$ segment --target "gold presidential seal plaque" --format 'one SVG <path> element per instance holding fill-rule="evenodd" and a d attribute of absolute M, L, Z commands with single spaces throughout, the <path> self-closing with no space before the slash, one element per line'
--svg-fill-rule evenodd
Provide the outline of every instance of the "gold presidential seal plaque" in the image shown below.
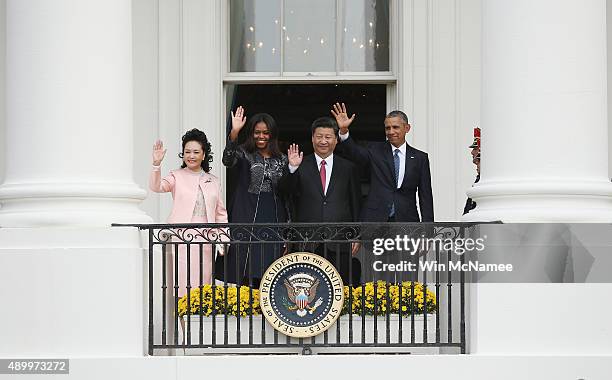
<path fill-rule="evenodd" d="M 343 282 L 336 268 L 328 261 L 322 257 L 311 253 L 303 252 L 298 252 L 283 256 L 270 265 L 264 274 L 260 286 L 260 304 L 263 314 L 269 323 L 278 331 L 288 336 L 301 338 L 315 336 L 327 330 L 339 317 L 344 301 Z"/>

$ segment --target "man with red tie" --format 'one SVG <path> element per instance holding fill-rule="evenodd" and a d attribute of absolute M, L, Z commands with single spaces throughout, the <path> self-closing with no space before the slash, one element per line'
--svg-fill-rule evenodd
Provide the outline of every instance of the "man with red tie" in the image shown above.
<path fill-rule="evenodd" d="M 347 160 L 334 154 L 334 150 L 337 144 L 339 128 L 334 119 L 327 117 L 322 117 L 315 120 L 311 126 L 312 140 L 314 153 L 304 157 L 296 144 L 291 145 L 288 151 L 289 167 L 289 174 L 286 179 L 292 199 L 292 222 L 328 222 L 332 223 L 345 222 L 357 222 L 359 218 L 361 197 L 359 175 L 354 164 Z M 315 253 L 324 256 L 333 263 L 339 271 L 345 284 L 349 283 L 349 277 L 356 278 L 355 274 L 360 268 L 349 268 L 351 254 L 355 255 L 359 247 L 355 242 L 354 244 L 336 244 L 318 245 L 315 249 Z"/>

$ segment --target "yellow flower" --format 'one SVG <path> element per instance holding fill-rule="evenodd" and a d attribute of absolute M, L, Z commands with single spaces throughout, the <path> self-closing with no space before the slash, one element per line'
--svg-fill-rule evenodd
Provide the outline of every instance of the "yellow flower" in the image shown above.
<path fill-rule="evenodd" d="M 427 312 L 431 313 L 437 310 L 435 299 L 435 294 L 421 283 L 403 282 L 400 287 L 398 284 L 388 284 L 382 280 L 375 283 L 371 282 L 361 286 L 357 286 L 351 289 L 345 286 L 344 293 L 346 298 L 343 310 L 344 315 L 349 312 L 348 308 L 351 307 L 353 314 L 359 314 L 364 313 L 370 315 L 374 313 L 383 313 L 388 310 L 391 313 L 399 313 L 401 303 L 401 310 L 404 315 L 407 313 L 423 313 L 427 306 Z M 347 299 L 350 294 L 353 300 Z"/>
<path fill-rule="evenodd" d="M 238 309 L 240 309 L 240 316 L 246 316 L 250 314 L 257 315 L 261 314 L 261 310 L 259 304 L 259 290 L 243 286 L 239 290 L 234 287 L 215 286 L 213 295 L 213 286 L 209 284 L 189 290 L 189 308 L 190 314 L 200 314 L 208 316 L 214 313 L 219 314 L 238 315 Z M 178 312 L 179 316 L 187 315 L 187 295 L 178 300 Z"/>

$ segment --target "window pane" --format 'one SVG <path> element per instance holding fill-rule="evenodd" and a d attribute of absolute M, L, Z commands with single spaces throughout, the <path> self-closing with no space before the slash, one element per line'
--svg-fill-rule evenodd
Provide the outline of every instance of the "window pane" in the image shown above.
<path fill-rule="evenodd" d="M 336 11 L 335 0 L 285 0 L 284 19 L 285 23 L 283 40 L 284 44 L 284 71 L 295 72 L 335 72 L 335 15 Z"/>
<path fill-rule="evenodd" d="M 342 67 L 341 71 L 350 72 L 375 71 L 389 71 L 389 0 L 352 0 L 343 2 L 343 8 L 342 12 L 344 21 L 342 33 Z"/>
<path fill-rule="evenodd" d="M 281 0 L 232 0 L 230 4 L 230 72 L 280 72 L 280 18 Z"/>

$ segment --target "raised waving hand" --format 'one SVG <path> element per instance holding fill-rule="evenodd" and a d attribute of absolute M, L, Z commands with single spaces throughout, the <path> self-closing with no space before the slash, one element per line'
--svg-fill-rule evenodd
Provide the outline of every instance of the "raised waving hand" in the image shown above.
<path fill-rule="evenodd" d="M 240 106 L 236 110 L 236 112 L 231 112 L 232 118 L 232 128 L 230 134 L 230 140 L 235 141 L 240 131 L 246 123 L 246 119 L 244 107 Z"/>
<path fill-rule="evenodd" d="M 157 140 L 153 146 L 152 159 L 153 157 L 153 165 L 155 166 L 159 166 L 165 157 L 166 151 L 163 146 L 163 142 L 161 140 Z"/>
<path fill-rule="evenodd" d="M 288 157 L 289 165 L 290 165 L 294 167 L 299 167 L 302 162 L 303 156 L 303 152 L 299 152 L 299 146 L 296 144 L 291 144 L 288 150 Z"/>
<path fill-rule="evenodd" d="M 354 113 L 349 119 L 346 107 L 344 103 L 335 103 L 332 108 L 331 112 L 334 117 L 335 118 L 340 130 L 340 133 L 344 135 L 348 132 L 349 127 L 355 118 L 356 115 Z"/>

